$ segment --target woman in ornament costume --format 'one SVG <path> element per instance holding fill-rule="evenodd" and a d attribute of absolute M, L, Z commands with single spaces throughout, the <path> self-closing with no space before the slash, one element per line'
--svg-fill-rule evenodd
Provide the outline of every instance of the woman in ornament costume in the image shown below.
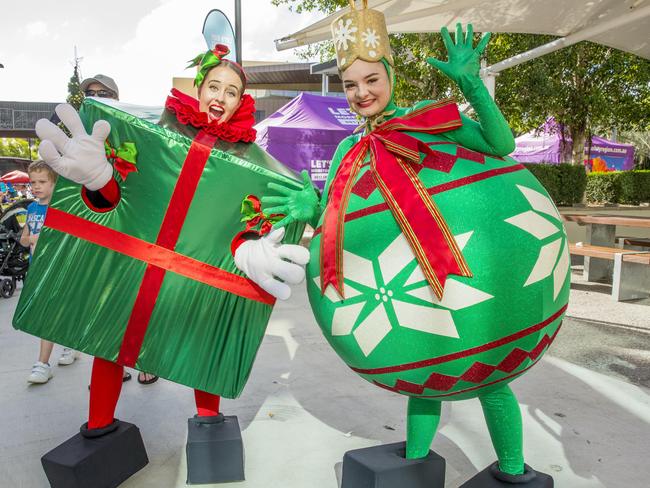
<path fill-rule="evenodd" d="M 232 307 L 237 298 L 227 297 L 214 299 L 204 284 L 196 293 L 176 291 L 166 295 L 166 305 L 159 296 L 154 306 L 169 306 L 167 314 L 192 314 L 185 324 L 181 316 L 175 330 L 179 335 L 177 341 L 167 330 L 169 348 L 173 356 L 164 362 L 177 361 L 175 373 L 183 368 L 192 370 L 191 362 L 197 359 L 183 350 L 182 339 L 201 333 L 205 339 L 192 339 L 212 361 L 202 366 L 206 370 L 196 374 L 195 384 L 202 382 L 229 397 L 237 396 L 244 384 L 264 333 L 265 321 L 258 322 L 259 311 L 239 312 Z M 249 144 L 255 140 L 253 99 L 245 93 L 246 77 L 241 66 L 224 58 L 230 52 L 226 46 L 219 45 L 194 59 L 190 66 L 199 66 L 194 83 L 198 90 L 198 100 L 175 90 L 169 96 L 159 125 L 190 137 L 194 149 L 208 158 L 213 147 L 235 152 L 254 151 L 258 158 L 270 158 Z M 45 119 L 37 122 L 36 131 L 43 141 L 39 149 L 42 157 L 53 169 L 66 178 L 83 186 L 82 197 L 87 207 L 98 213 L 106 212 L 116 207 L 122 198 L 127 198 L 126 207 L 134 206 L 134 199 L 161 199 L 160 205 L 168 205 L 161 188 L 149 188 L 146 181 L 126 181 L 126 175 L 136 169 L 126 155 L 115 160 L 115 168 L 123 178 L 122 190 L 106 157 L 105 144 L 112 126 L 105 120 L 97 120 L 90 135 L 86 133 L 79 116 L 70 105 L 61 105 L 55 110 L 74 136 L 70 139 L 57 127 Z M 307 251 L 299 246 L 282 244 L 283 230 L 268 234 L 270 223 L 261 222 L 263 230 L 257 231 L 249 224 L 246 230 L 224 239 L 233 239 L 230 247 L 217 266 L 229 270 L 233 257 L 238 268 L 270 297 L 288 298 L 290 291 L 288 284 L 298 284 L 304 277 L 303 266 L 308 258 Z M 98 437 L 111 432 L 118 427 L 114 415 L 122 384 L 123 364 L 129 364 L 129 358 L 123 355 L 124 344 L 116 363 L 96 356 L 93 364 L 88 422 L 81 427 L 85 437 Z M 223 185 L 219 194 L 201 189 L 199 177 L 214 182 L 221 178 L 208 163 L 204 173 L 195 174 L 196 184 L 204 195 L 180 194 L 189 204 L 203 206 L 194 222 L 204 223 L 194 233 L 201 247 L 208 248 L 219 239 L 212 239 L 211 221 L 215 220 L 218 209 L 234 203 L 234 210 L 230 210 L 239 226 L 241 196 L 237 202 L 226 202 Z M 219 416 L 220 395 L 194 388 L 197 414 L 208 423 Z M 193 307 L 214 307 L 209 323 L 197 324 Z M 157 286 L 147 279 L 148 268 L 137 300 Z M 285 171 L 278 163 L 273 161 L 275 174 Z M 178 213 L 179 203 L 170 205 L 170 211 Z M 231 273 L 228 282 L 237 283 L 238 277 Z M 125 188 L 136 188 L 128 196 L 124 197 Z M 181 140 L 172 138 L 170 145 L 178 146 Z M 177 381 L 192 384 L 169 375 L 160 374 Z M 260 215 L 248 222 L 259 221 L 266 216 Z M 147 346 L 146 342 L 142 352 L 148 356 Z M 186 332 L 195 328 L 204 332 Z M 246 289 L 254 285 L 242 283 Z M 136 351 L 133 361 L 140 357 Z M 72 187 L 69 193 L 76 198 Z M 114 149 L 109 157 L 115 157 Z"/>
<path fill-rule="evenodd" d="M 471 24 L 466 35 L 458 24 L 454 42 L 444 27 L 442 33 L 449 61 L 427 60 L 456 83 L 476 113 L 478 123 L 460 114 L 453 100 L 420 102 L 409 108 L 399 108 L 393 101 L 395 75 L 383 13 L 366 8 L 357 10 L 351 0 L 351 11 L 334 20 L 332 30 L 340 73 L 350 107 L 364 119 L 359 132 L 342 140 L 334 156 L 321 198 L 305 176 L 303 191 L 293 191 L 272 183 L 268 187 L 282 195 L 262 198 L 265 211 L 288 214 L 276 227 L 297 220 L 308 222 L 315 228 L 307 274 L 309 300 L 325 337 L 349 367 L 375 385 L 408 396 L 406 457 L 413 460 L 427 456 L 440 419 L 441 401 L 479 398 L 499 462 L 489 468 L 495 479 L 525 483 L 536 475 L 524 462 L 521 414 L 517 400 L 507 383 L 534 365 L 556 335 L 567 304 L 569 283 L 567 242 L 559 214 L 544 189 L 523 166 L 506 157 L 515 147 L 511 130 L 479 77 L 479 59 L 490 37 L 486 34 L 474 49 Z"/>

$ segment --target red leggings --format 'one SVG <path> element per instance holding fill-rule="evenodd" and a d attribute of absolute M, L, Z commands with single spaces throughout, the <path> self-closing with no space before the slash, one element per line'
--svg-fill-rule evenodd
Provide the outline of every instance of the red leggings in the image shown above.
<path fill-rule="evenodd" d="M 94 358 L 91 378 L 88 429 L 105 427 L 113 422 L 116 407 L 123 383 L 123 367 L 115 363 L 99 358 Z M 213 416 L 219 413 L 220 396 L 194 389 L 197 410 L 198 416 Z"/>

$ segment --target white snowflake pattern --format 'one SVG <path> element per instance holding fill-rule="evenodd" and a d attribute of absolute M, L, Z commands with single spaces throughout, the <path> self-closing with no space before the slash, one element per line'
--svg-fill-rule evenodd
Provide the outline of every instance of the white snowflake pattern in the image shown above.
<path fill-rule="evenodd" d="M 374 29 L 367 28 L 361 35 L 364 43 L 367 48 L 371 48 L 376 49 L 379 45 L 379 37 L 377 33 Z"/>
<path fill-rule="evenodd" d="M 566 235 L 559 212 L 551 200 L 540 192 L 521 185 L 516 185 L 530 205 L 532 209 L 509 218 L 504 221 L 519 228 L 541 241 L 545 242 L 541 247 L 536 261 L 526 281 L 523 286 L 525 287 L 541 281 L 553 275 L 553 299 L 556 300 L 566 280 L 570 266 L 570 261 Z"/>
<path fill-rule="evenodd" d="M 337 26 L 334 30 L 334 40 L 337 49 L 341 50 L 341 46 L 344 50 L 348 50 L 348 41 L 352 42 L 356 42 L 356 38 L 353 34 L 358 30 L 356 26 L 354 26 L 351 19 L 346 19 L 344 24 L 343 19 L 339 19 Z"/>
<path fill-rule="evenodd" d="M 493 296 L 456 280 L 450 276 L 446 281 L 442 300 L 438 300 L 432 291 L 420 267 L 416 262 L 410 246 L 404 235 L 400 234 L 378 257 L 375 262 L 344 250 L 345 302 L 330 285 L 327 289 L 324 297 L 335 303 L 342 303 L 334 311 L 331 326 L 331 335 L 336 336 L 352 335 L 366 357 L 387 337 L 393 327 L 402 327 L 430 334 L 455 338 L 459 337 L 451 312 L 469 307 L 493 298 Z M 454 236 L 461 250 L 465 247 L 473 232 Z M 371 312 L 357 325 L 364 309 Z M 313 279 L 320 290 L 320 276 Z M 397 318 L 397 324 L 391 323 L 390 314 Z M 407 269 L 413 268 L 409 275 Z"/>

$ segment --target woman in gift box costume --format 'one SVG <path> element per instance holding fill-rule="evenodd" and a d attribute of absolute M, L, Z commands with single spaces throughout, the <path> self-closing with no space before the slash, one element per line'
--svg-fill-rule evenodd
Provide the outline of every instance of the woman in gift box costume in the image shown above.
<path fill-rule="evenodd" d="M 196 365 L 196 352 L 185 352 L 182 345 L 169 343 L 170 350 L 178 348 L 172 355 L 185 357 L 163 357 L 161 367 L 167 367 L 169 373 L 151 372 L 190 385 L 206 384 L 213 393 L 194 387 L 197 411 L 201 418 L 219 416 L 219 392 L 229 397 L 236 397 L 243 387 L 262 336 L 274 297 L 287 298 L 290 293 L 288 285 L 301 281 L 305 271 L 295 263 L 306 264 L 307 251 L 299 246 L 280 244 L 284 232 L 278 231 L 268 234 L 271 225 L 257 208 L 257 216 L 248 215 L 246 229 L 228 238 L 229 245 L 218 263 L 221 270 L 200 262 L 198 281 L 209 283 L 211 273 L 218 278 L 233 261 L 255 284 L 244 281 L 230 270 L 223 280 L 232 285 L 233 293 L 265 302 L 263 317 L 235 311 L 233 301 L 240 298 L 214 297 L 209 289 L 197 288 L 196 304 L 181 296 L 181 289 L 165 291 L 167 280 L 175 279 L 154 263 L 147 268 L 134 307 L 141 311 L 131 314 L 117 362 L 95 357 L 91 380 L 89 421 L 81 430 L 85 436 L 100 436 L 115 429 L 114 413 L 121 389 L 123 365 L 143 360 L 139 353 L 147 324 L 140 317 L 147 309 L 146 301 L 154 294 L 150 308 L 161 305 L 161 300 L 167 300 L 167 313 L 180 314 L 177 331 L 190 327 L 204 327 L 204 336 L 194 340 L 199 346 L 219 348 L 212 352 L 200 350 L 210 362 Z M 259 158 L 268 157 L 258 149 L 247 149 L 255 139 L 253 98 L 244 93 L 246 80 L 243 68 L 225 58 L 229 48 L 218 44 L 214 49 L 197 56 L 189 66 L 199 66 L 195 82 L 199 96 L 198 100 L 174 90 L 167 100 L 160 126 L 189 137 L 192 143 L 185 162 L 171 162 L 170 167 L 183 166 L 170 201 L 163 188 L 151 188 L 151 184 L 128 175 L 136 171 L 144 178 L 144 168 L 135 165 L 131 158 L 137 149 L 140 159 L 147 148 L 105 149 L 104 144 L 112 128 L 106 120 L 97 120 L 89 136 L 75 110 L 68 105 L 57 106 L 57 112 L 74 137 L 69 138 L 47 120 L 39 120 L 36 129 L 43 142 L 40 147 L 41 155 L 59 174 L 83 186 L 81 194 L 87 207 L 102 215 L 117 206 L 127 193 L 147 192 L 151 196 L 135 195 L 142 200 L 160 199 L 158 208 L 170 202 L 155 245 L 182 253 L 175 241 L 183 242 L 182 226 L 192 225 L 192 209 L 178 210 L 184 206 L 214 204 L 214 210 L 198 214 L 197 221 L 206 227 L 196 230 L 210 238 L 210 226 L 218 224 L 217 209 L 228 206 L 239 226 L 241 200 L 227 202 L 226 196 L 201 186 L 202 178 L 214 177 L 215 167 L 205 162 L 213 148 L 220 148 L 223 161 L 229 162 L 227 150 L 239 158 L 244 151 L 257 150 Z M 183 313 L 194 313 L 195 307 L 214 308 L 210 323 L 197 326 L 196 313 L 183 324 Z M 106 156 L 112 159 L 123 183 L 119 184 Z M 158 129 L 136 119 L 144 127 L 147 137 Z M 179 146 L 184 141 L 171 134 L 170 146 Z M 137 338 L 137 328 L 130 327 L 138 321 L 146 326 Z M 260 203 L 253 196 L 249 196 L 247 208 Z M 204 237 L 198 249 L 205 246 L 210 253 L 210 242 Z M 157 351 L 148 351 L 146 345 L 141 349 L 148 357 Z M 189 179 L 198 190 L 187 190 Z M 129 341 L 140 344 L 129 352 Z M 78 190 L 71 188 L 69 194 L 77 198 Z M 158 297 L 150 290 L 162 287 Z M 203 372 L 188 371 L 188 369 L 205 368 Z M 174 300 L 178 300 L 179 313 L 174 308 Z M 19 309 L 16 322 L 20 323 L 22 314 Z M 57 222 L 53 219 L 50 227 L 57 229 Z M 213 369 L 225 368 L 215 376 Z M 182 311 L 188 302 L 193 308 Z M 157 207 L 154 200 L 148 210 Z M 128 340 L 129 330 L 136 330 Z M 132 200 L 121 207 L 134 205 Z M 169 171 L 161 165 L 159 172 Z M 217 334 L 224 334 L 222 343 Z M 81 236 L 92 241 L 93 236 Z"/>
<path fill-rule="evenodd" d="M 366 8 L 357 10 L 351 0 L 351 10 L 333 22 L 332 30 L 340 73 L 350 107 L 363 118 L 362 132 L 343 139 L 334 156 L 321 199 L 307 181 L 302 191 L 288 190 L 272 183 L 268 186 L 283 195 L 263 197 L 264 210 L 289 214 L 281 224 L 301 219 L 316 228 L 306 277 L 311 305 L 326 338 L 349 367 L 375 385 L 408 396 L 406 457 L 413 459 L 426 457 L 440 418 L 441 402 L 479 397 L 499 462 L 490 468 L 498 479 L 525 482 L 535 473 L 524 465 L 521 416 L 518 403 L 507 383 L 531 367 L 554 338 L 567 305 L 569 286 L 567 242 L 559 214 L 543 188 L 531 174 L 506 155 L 515 148 L 511 130 L 479 77 L 479 58 L 490 37 L 486 34 L 474 49 L 471 24 L 466 36 L 458 24 L 454 43 L 446 29 L 441 30 L 449 56 L 448 63 L 429 58 L 429 62 L 457 83 L 476 113 L 479 123 L 460 114 L 454 101 L 422 102 L 404 110 L 392 100 L 395 76 L 383 14 Z"/>

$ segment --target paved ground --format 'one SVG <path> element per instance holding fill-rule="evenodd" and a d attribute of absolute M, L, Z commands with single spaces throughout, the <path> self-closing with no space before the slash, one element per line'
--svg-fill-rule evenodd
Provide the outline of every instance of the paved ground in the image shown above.
<path fill-rule="evenodd" d="M 298 290 L 294 300 L 277 306 L 245 393 L 240 399 L 223 401 L 223 412 L 239 416 L 246 449 L 246 481 L 232 486 L 247 488 L 336 488 L 342 454 L 349 449 L 404 440 L 405 398 L 371 386 L 346 368 L 325 342 L 312 317 L 303 290 Z M 512 385 L 522 405 L 527 462 L 537 469 L 553 474 L 558 487 L 576 488 L 589 487 L 636 488 L 648 486 L 650 426 L 650 321 L 633 326 L 609 325 L 603 313 L 598 323 L 568 318 L 552 349 L 538 365 Z M 29 387 L 25 380 L 37 353 L 38 339 L 13 330 L 9 322 L 18 298 L 0 300 L 0 487 L 39 488 L 48 486 L 39 461 L 41 455 L 74 434 L 86 416 L 90 357 L 84 357 L 69 367 L 55 367 L 55 377 L 46 385 Z M 116 415 L 140 426 L 151 462 L 147 467 L 124 484 L 125 488 L 167 488 L 185 486 L 184 449 L 187 419 L 193 412 L 193 398 L 190 389 L 162 380 L 148 387 L 126 382 Z M 432 447 L 447 460 L 447 487 L 456 487 L 495 459 L 477 400 L 446 404 L 440 430 Z M 572 298 L 579 295 L 584 304 L 568 310 L 578 317 L 584 307 L 608 303 L 608 295 L 591 290 L 592 298 L 585 297 L 577 276 Z M 650 306 L 639 303 L 618 305 L 619 313 L 641 307 L 649 318 Z"/>

